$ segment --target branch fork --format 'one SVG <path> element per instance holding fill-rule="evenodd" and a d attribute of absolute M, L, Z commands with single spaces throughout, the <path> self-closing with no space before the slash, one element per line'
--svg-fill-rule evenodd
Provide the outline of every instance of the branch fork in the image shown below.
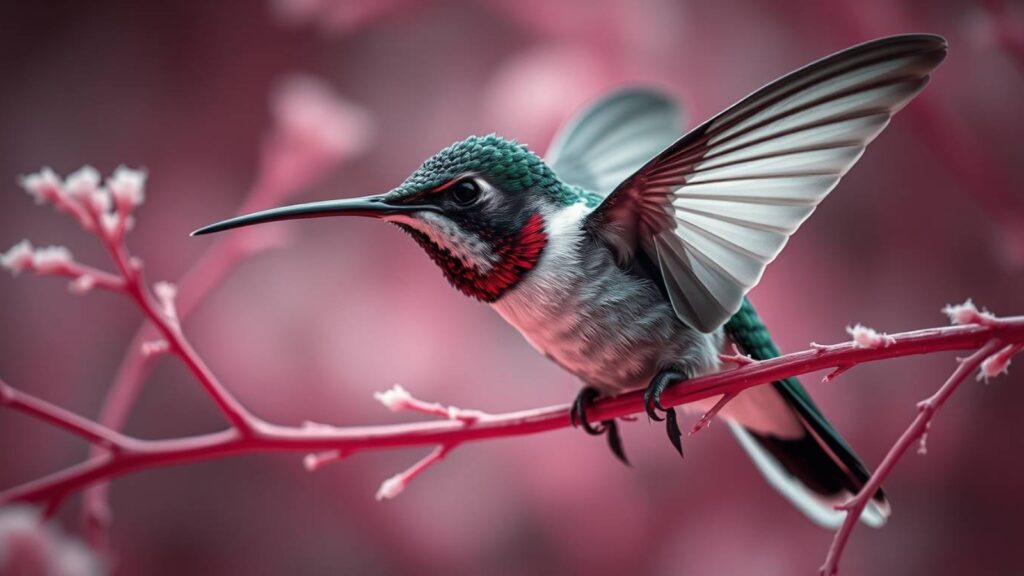
<path fill-rule="evenodd" d="M 391 411 L 396 412 L 405 410 L 422 413 L 449 420 L 456 421 L 467 427 L 491 417 L 491 415 L 477 410 L 467 410 L 432 402 L 427 402 L 417 399 L 401 386 L 396 383 L 391 389 L 375 393 L 374 397 Z M 461 444 L 461 442 L 447 442 L 439 445 L 428 455 L 405 470 L 385 480 L 380 486 L 374 497 L 378 500 L 393 499 L 403 492 L 410 482 L 427 469 L 445 458 L 449 452 Z"/>

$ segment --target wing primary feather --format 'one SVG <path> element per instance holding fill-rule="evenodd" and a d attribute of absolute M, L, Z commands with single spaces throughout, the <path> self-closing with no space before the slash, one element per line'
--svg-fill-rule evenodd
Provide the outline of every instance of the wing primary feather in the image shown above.
<path fill-rule="evenodd" d="M 859 158 L 895 114 L 926 86 L 931 72 L 946 57 L 946 40 L 933 35 L 904 35 L 875 40 L 823 58 L 761 88 L 665 148 L 619 184 L 587 218 L 585 228 L 616 254 L 617 263 L 627 265 L 638 247 L 659 264 L 664 288 L 679 318 L 702 331 L 714 331 L 738 310 L 746 293 L 755 286 L 788 239 Z M 616 139 L 607 139 L 597 146 L 608 163 L 600 174 L 606 178 L 619 174 L 632 160 L 628 150 L 614 148 Z"/>

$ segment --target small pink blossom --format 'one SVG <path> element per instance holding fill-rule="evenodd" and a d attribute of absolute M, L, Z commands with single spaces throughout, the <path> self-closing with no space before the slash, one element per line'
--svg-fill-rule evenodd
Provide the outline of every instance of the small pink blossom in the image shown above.
<path fill-rule="evenodd" d="M 852 337 L 855 348 L 869 348 L 874 349 L 886 347 L 896 342 L 894 338 L 884 333 L 880 333 L 868 327 L 858 324 L 854 326 L 846 328 L 847 333 Z"/>
<path fill-rule="evenodd" d="M 130 169 L 122 165 L 115 169 L 114 174 L 106 180 L 106 187 L 112 196 L 115 205 L 121 214 L 127 214 L 134 208 L 142 204 L 145 198 L 145 185 L 147 174 L 144 170 Z"/>
<path fill-rule="evenodd" d="M 374 398 L 390 410 L 394 412 L 403 411 L 412 400 L 411 394 L 400 385 L 395 384 L 392 388 L 383 392 L 374 392 Z"/>
<path fill-rule="evenodd" d="M 54 246 L 34 248 L 28 240 L 22 240 L 0 256 L 0 266 L 6 268 L 16 275 L 25 270 L 30 270 L 43 274 L 59 274 L 66 271 L 73 262 L 72 254 L 67 248 L 60 246 Z"/>
<path fill-rule="evenodd" d="M 60 246 L 50 246 L 36 249 L 32 259 L 32 266 L 37 273 L 44 274 L 57 274 L 67 270 L 69 265 L 74 261 L 71 253 L 67 248 Z"/>
<path fill-rule="evenodd" d="M 1010 345 L 1003 348 L 996 353 L 988 357 L 982 362 L 977 379 L 987 381 L 991 378 L 1008 373 L 1008 369 L 1013 355 L 1021 351 L 1021 345 Z"/>
<path fill-rule="evenodd" d="M 52 169 L 48 167 L 44 167 L 37 173 L 24 176 L 20 179 L 20 184 L 25 191 L 35 199 L 36 203 L 40 204 L 55 201 L 61 193 L 63 184 L 60 179 Z"/>
<path fill-rule="evenodd" d="M 35 198 L 38 203 L 50 203 L 58 210 L 73 215 L 86 230 L 92 230 L 94 226 L 94 219 L 88 214 L 86 207 L 92 203 L 91 197 L 96 194 L 99 178 L 98 173 L 90 167 L 86 166 L 76 172 L 64 182 L 49 168 L 44 168 L 37 173 L 22 177 L 20 183 L 27 193 Z"/>
<path fill-rule="evenodd" d="M 16 276 L 22 271 L 31 269 L 33 265 L 34 253 L 33 247 L 29 241 L 26 239 L 17 243 L 0 256 L 0 266 L 9 270 L 12 274 Z"/>
<path fill-rule="evenodd" d="M 971 299 L 967 299 L 964 303 L 956 305 L 947 305 L 941 311 L 949 317 L 951 324 L 958 325 L 962 325 L 979 324 L 983 325 L 988 324 L 996 320 L 996 317 L 991 313 L 987 311 L 980 311 L 972 301 Z"/>
<path fill-rule="evenodd" d="M 66 196 L 77 201 L 84 203 L 90 201 L 91 197 L 95 195 L 100 188 L 100 174 L 94 167 L 86 165 L 74 172 L 67 177 L 63 187 L 63 191 Z"/>

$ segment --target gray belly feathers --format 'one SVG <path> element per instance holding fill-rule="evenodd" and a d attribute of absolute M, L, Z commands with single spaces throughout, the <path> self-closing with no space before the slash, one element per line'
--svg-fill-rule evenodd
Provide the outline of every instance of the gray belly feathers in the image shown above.
<path fill-rule="evenodd" d="M 695 376 L 716 369 L 722 333 L 703 334 L 683 324 L 673 312 L 671 305 L 653 281 L 617 266 L 610 251 L 586 238 L 578 225 L 580 214 L 568 208 L 548 225 L 549 244 L 536 268 L 516 287 L 494 304 L 495 309 L 522 333 L 533 346 L 588 384 L 608 393 L 644 387 L 662 368 L 675 367 Z"/>

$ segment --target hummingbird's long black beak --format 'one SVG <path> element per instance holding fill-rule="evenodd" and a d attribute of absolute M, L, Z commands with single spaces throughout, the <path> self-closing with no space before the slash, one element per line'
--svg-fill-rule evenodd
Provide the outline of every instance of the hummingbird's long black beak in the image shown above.
<path fill-rule="evenodd" d="M 380 218 L 392 215 L 428 210 L 436 211 L 438 207 L 427 205 L 411 205 L 389 204 L 382 195 L 358 198 L 333 200 L 306 203 L 270 209 L 232 218 L 203 227 L 193 232 L 191 236 L 203 235 L 251 225 L 283 220 L 337 216 L 358 216 Z"/>

